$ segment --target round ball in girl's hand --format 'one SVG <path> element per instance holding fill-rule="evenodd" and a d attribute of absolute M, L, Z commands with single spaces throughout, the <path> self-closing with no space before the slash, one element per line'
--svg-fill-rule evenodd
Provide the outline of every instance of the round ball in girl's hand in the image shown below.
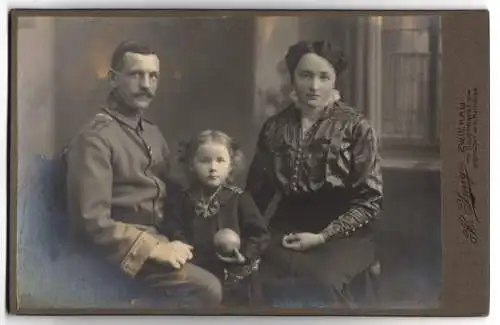
<path fill-rule="evenodd" d="M 225 256 L 229 256 L 233 255 L 234 251 L 240 249 L 241 242 L 240 237 L 233 229 L 225 228 L 218 231 L 214 236 L 213 240 L 216 250 L 220 255 Z"/>

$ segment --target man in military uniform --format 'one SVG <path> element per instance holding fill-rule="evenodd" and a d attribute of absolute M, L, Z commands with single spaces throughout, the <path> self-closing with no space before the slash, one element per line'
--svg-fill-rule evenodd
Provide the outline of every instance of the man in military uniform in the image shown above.
<path fill-rule="evenodd" d="M 163 202 L 165 198 L 170 151 L 158 127 L 141 117 L 154 97 L 159 80 L 159 57 L 144 44 L 128 41 L 119 45 L 112 56 L 109 80 L 111 91 L 106 104 L 89 125 L 84 128 L 71 145 L 67 154 L 67 181 L 68 207 L 74 229 L 87 239 L 114 264 L 131 277 L 142 280 L 148 285 L 166 294 L 176 288 L 188 288 L 191 295 L 187 298 L 203 305 L 219 304 L 222 298 L 222 289 L 219 280 L 210 273 L 188 262 L 192 257 L 192 247 L 178 241 L 170 241 L 156 231 L 156 227 L 163 218 Z"/>

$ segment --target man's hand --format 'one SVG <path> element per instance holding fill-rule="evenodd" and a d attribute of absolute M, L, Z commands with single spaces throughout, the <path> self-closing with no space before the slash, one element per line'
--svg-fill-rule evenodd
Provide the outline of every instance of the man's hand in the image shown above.
<path fill-rule="evenodd" d="M 192 251 L 193 247 L 177 240 L 172 242 L 162 242 L 151 252 L 150 258 L 158 262 L 158 263 L 169 264 L 175 269 L 179 269 L 189 260 L 193 258 Z"/>
<path fill-rule="evenodd" d="M 313 247 L 325 243 L 325 238 L 321 234 L 317 234 L 305 232 L 301 233 L 298 233 L 285 235 L 282 241 L 282 245 L 286 248 L 298 251 L 304 251 Z"/>

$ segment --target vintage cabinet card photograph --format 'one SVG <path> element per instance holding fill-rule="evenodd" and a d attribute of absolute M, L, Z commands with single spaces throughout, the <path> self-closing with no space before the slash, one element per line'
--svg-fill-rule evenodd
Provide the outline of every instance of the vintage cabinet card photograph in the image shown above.
<path fill-rule="evenodd" d="M 38 10 L 19 9 L 10 11 L 9 140 L 9 309 L 12 314 L 57 315 L 112 314 L 125 315 L 335 315 L 486 316 L 489 310 L 489 11 L 431 11 Z"/>

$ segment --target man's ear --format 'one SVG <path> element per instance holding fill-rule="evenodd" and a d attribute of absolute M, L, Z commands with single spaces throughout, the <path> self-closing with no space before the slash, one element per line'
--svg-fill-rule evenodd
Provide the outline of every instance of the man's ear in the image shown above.
<path fill-rule="evenodd" d="M 118 82 L 117 83 L 118 76 L 116 72 L 112 70 L 109 70 L 107 76 L 108 82 L 111 88 L 115 88 L 116 87 Z"/>

